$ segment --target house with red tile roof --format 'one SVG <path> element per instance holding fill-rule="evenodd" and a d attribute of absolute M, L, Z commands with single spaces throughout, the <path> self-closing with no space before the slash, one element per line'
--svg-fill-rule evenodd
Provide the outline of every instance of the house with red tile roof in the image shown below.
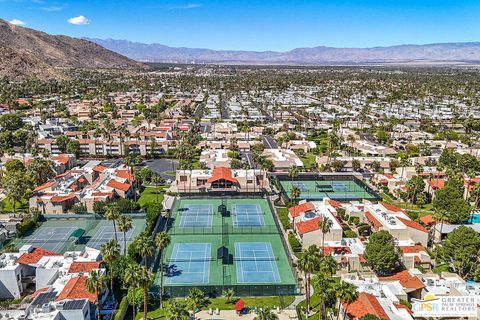
<path fill-rule="evenodd" d="M 421 298 L 421 293 L 423 288 L 425 288 L 425 285 L 420 278 L 414 275 L 408 270 L 404 270 L 390 276 L 379 277 L 379 281 L 382 283 L 395 282 L 399 282 L 402 286 L 407 294 L 408 294 L 409 298 Z"/>
<path fill-rule="evenodd" d="M 379 297 L 367 292 L 360 292 L 356 301 L 349 304 L 342 303 L 340 313 L 342 315 L 341 319 L 350 320 L 357 320 L 367 315 L 373 315 L 381 319 L 390 320 L 409 320 L 413 319 L 411 312 L 409 309 L 397 303 L 393 303 L 387 298 Z"/>

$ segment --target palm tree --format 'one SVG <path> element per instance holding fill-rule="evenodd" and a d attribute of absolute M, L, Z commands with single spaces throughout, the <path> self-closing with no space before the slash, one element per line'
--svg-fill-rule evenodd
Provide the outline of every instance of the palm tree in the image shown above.
<path fill-rule="evenodd" d="M 329 297 L 333 295 L 334 291 L 333 279 L 329 276 L 323 273 L 317 273 L 312 280 L 312 285 L 314 288 L 316 294 L 320 301 L 320 309 L 319 313 L 320 319 L 326 319 L 326 308 L 325 304 Z"/>
<path fill-rule="evenodd" d="M 172 298 L 166 308 L 167 314 L 167 319 L 170 320 L 184 320 L 189 318 L 190 314 L 187 304 L 183 301 L 177 300 Z"/>
<path fill-rule="evenodd" d="M 113 268 L 113 264 L 120 256 L 120 246 L 116 240 L 112 239 L 102 245 L 100 249 L 102 256 L 103 259 L 108 266 L 109 267 L 110 289 L 112 296 L 113 294 L 113 275 L 114 277 Z"/>
<path fill-rule="evenodd" d="M 100 305 L 99 296 L 103 291 L 106 287 L 106 279 L 104 275 L 98 270 L 93 270 L 90 274 L 88 278 L 86 280 L 85 284 L 89 292 L 95 294 L 96 298 L 97 314 L 97 319 L 99 320 L 101 319 L 100 310 Z"/>
<path fill-rule="evenodd" d="M 153 280 L 153 278 L 152 274 L 145 266 L 141 266 L 139 270 L 139 275 L 138 280 L 139 286 L 143 288 L 144 300 L 144 311 L 143 309 L 144 314 L 143 319 L 145 320 L 147 319 L 148 307 L 148 290 L 152 284 Z"/>
<path fill-rule="evenodd" d="M 136 249 L 138 253 L 144 260 L 144 266 L 148 265 L 147 264 L 147 257 L 152 256 L 154 252 L 154 243 L 152 239 L 147 235 L 143 235 L 137 238 Z"/>
<path fill-rule="evenodd" d="M 120 213 L 117 206 L 113 204 L 109 205 L 108 205 L 105 210 L 105 217 L 113 222 L 114 234 L 114 238 L 117 242 L 118 241 L 117 237 L 116 226 L 116 220 L 119 218 L 120 214 Z"/>
<path fill-rule="evenodd" d="M 480 184 L 476 183 L 478 184 L 475 184 L 471 192 L 470 191 L 470 195 L 474 197 L 474 202 L 473 206 L 472 215 L 471 214 L 472 219 L 478 207 L 478 204 L 480 200 Z"/>
<path fill-rule="evenodd" d="M 296 202 L 296 200 L 297 200 L 301 193 L 300 189 L 296 186 L 292 186 L 290 191 L 290 195 L 293 200 L 294 198 L 294 202 Z"/>
<path fill-rule="evenodd" d="M 303 272 L 305 277 L 305 282 L 306 304 L 307 316 L 310 310 L 310 275 L 318 270 L 320 259 L 320 254 L 318 249 L 314 244 L 302 252 L 300 257 L 297 262 L 297 267 L 298 265 L 299 270 Z"/>
<path fill-rule="evenodd" d="M 205 297 L 204 292 L 197 288 L 191 288 L 188 293 L 187 300 L 189 303 L 193 308 L 194 314 L 198 308 L 199 307 L 204 303 Z"/>
<path fill-rule="evenodd" d="M 268 308 L 262 308 L 258 310 L 257 315 L 254 319 L 255 320 L 275 320 L 279 319 L 277 314 L 276 314 L 273 312 Z"/>
<path fill-rule="evenodd" d="M 336 289 L 336 295 L 339 302 L 338 303 L 338 310 L 337 319 L 338 319 L 340 312 L 340 307 L 342 302 L 346 304 L 344 308 L 344 313 L 343 318 L 345 318 L 347 309 L 350 304 L 357 300 L 358 296 L 357 287 L 354 285 L 350 283 L 343 281 L 342 280 Z"/>
<path fill-rule="evenodd" d="M 171 238 L 170 240 L 170 235 L 166 232 L 165 231 L 157 234 L 155 241 L 158 249 L 159 249 L 160 261 L 160 308 L 162 308 L 163 290 L 163 281 L 164 263 L 163 258 L 164 260 L 163 250 L 170 244 Z"/>
<path fill-rule="evenodd" d="M 226 298 L 226 302 L 229 303 L 233 302 L 234 300 L 235 293 L 232 287 L 227 289 L 223 290 L 222 295 Z"/>
<path fill-rule="evenodd" d="M 326 233 L 330 233 L 333 223 L 329 218 L 325 217 L 323 217 L 319 222 L 319 226 L 322 233 L 322 256 L 326 255 L 325 254 L 325 244 L 324 240 L 325 236 Z"/>
<path fill-rule="evenodd" d="M 134 296 L 139 286 L 139 284 L 140 266 L 138 264 L 131 262 L 126 268 L 124 272 L 124 276 L 123 281 L 125 285 L 126 285 L 133 290 Z M 135 297 L 132 302 L 133 318 L 134 320 L 135 318 L 136 309 L 135 302 Z"/>
<path fill-rule="evenodd" d="M 130 216 L 122 215 L 118 218 L 118 225 L 119 231 L 123 232 L 124 248 L 123 247 L 124 255 L 126 255 L 127 245 L 126 233 L 133 228 L 133 221 L 131 217 Z"/>
<path fill-rule="evenodd" d="M 326 274 L 331 276 L 336 273 L 338 267 L 338 263 L 335 259 L 330 253 L 329 255 L 323 256 L 320 261 L 320 271 L 326 273 Z"/>
<path fill-rule="evenodd" d="M 155 173 L 153 173 L 151 178 L 151 182 L 154 183 L 155 187 L 156 199 L 157 204 L 158 202 L 158 198 L 159 194 L 158 189 L 158 185 L 160 181 L 160 177 L 159 174 Z"/>

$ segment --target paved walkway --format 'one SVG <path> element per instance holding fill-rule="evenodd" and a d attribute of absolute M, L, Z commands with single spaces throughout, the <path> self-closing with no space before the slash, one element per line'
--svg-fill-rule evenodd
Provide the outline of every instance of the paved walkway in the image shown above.
<path fill-rule="evenodd" d="M 220 310 L 220 314 L 218 315 L 215 314 L 211 315 L 206 311 L 201 311 L 196 314 L 196 319 L 207 320 L 207 319 L 214 320 L 212 319 L 219 320 L 253 320 L 257 314 L 253 313 L 248 314 L 244 314 L 240 316 L 236 314 L 235 310 Z M 290 320 L 297 319 L 296 310 L 282 310 L 277 314 L 279 319 L 280 320 Z M 275 310 L 272 311 L 276 312 Z"/>

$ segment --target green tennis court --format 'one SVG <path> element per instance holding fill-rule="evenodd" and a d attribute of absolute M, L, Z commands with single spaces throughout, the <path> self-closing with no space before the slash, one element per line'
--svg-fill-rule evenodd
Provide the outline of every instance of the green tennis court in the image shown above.
<path fill-rule="evenodd" d="M 238 296 L 263 295 L 290 295 L 296 293 L 296 282 L 267 200 L 263 199 L 230 199 L 210 198 L 208 199 L 177 199 L 172 214 L 173 222 L 170 230 L 171 242 L 164 254 L 164 275 L 165 293 L 171 296 L 185 296 L 193 286 L 201 289 L 208 294 L 220 295 L 224 288 L 233 288 Z M 201 207 L 209 203 L 213 208 L 211 216 L 213 226 L 183 227 L 183 216 L 186 212 L 185 208 Z M 256 218 L 248 219 L 247 225 L 240 225 L 238 217 L 244 220 L 246 216 Z M 156 272 L 155 284 L 160 285 L 160 273 Z"/>
<path fill-rule="evenodd" d="M 112 222 L 97 216 L 87 215 L 77 216 L 69 215 L 59 216 L 54 217 L 50 216 L 32 233 L 22 238 L 18 238 L 13 241 L 14 246 L 18 248 L 26 244 L 60 253 L 68 251 L 80 251 L 88 247 L 98 249 L 109 240 L 114 239 L 115 235 Z M 127 246 L 145 228 L 146 222 L 145 216 L 141 214 L 132 215 L 133 226 L 131 230 L 125 234 L 125 238 L 127 241 Z M 124 234 L 117 230 L 117 237 L 123 253 L 124 239 Z"/>
<path fill-rule="evenodd" d="M 373 193 L 364 183 L 359 180 L 302 180 L 298 181 L 282 180 L 280 184 L 286 196 L 290 198 L 291 191 L 293 186 L 299 188 L 300 192 L 298 199 L 313 200 L 320 200 L 327 197 L 334 200 L 343 201 L 364 200 L 362 199 L 371 200 L 376 200 L 376 197 Z"/>

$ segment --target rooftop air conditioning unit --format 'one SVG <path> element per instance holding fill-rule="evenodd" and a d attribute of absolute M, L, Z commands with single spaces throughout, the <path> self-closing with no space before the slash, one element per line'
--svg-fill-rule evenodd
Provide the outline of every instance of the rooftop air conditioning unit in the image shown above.
<path fill-rule="evenodd" d="M 51 311 L 51 304 L 49 303 L 44 303 L 42 306 L 42 311 L 43 313 L 47 313 Z"/>

